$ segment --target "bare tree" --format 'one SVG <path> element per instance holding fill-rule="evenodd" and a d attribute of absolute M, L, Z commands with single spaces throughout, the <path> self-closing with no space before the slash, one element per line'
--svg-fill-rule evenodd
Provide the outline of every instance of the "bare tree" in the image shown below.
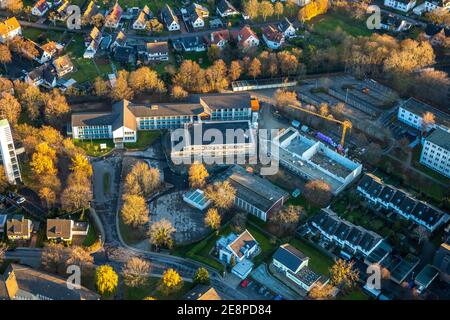
<path fill-rule="evenodd" d="M 150 271 L 151 267 L 149 263 L 146 261 L 136 257 L 134 257 L 127 261 L 127 262 L 124 266 L 122 272 L 123 272 L 124 280 L 125 284 L 130 287 L 138 287 L 144 285 L 148 279 L 150 275 Z"/>

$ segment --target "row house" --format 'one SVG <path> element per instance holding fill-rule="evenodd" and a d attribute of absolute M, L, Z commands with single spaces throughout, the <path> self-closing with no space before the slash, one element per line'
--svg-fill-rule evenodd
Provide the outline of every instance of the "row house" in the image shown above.
<path fill-rule="evenodd" d="M 358 254 L 367 257 L 382 243 L 384 239 L 376 233 L 351 223 L 338 217 L 335 212 L 328 208 L 324 208 L 316 215 L 309 220 L 308 223 L 309 230 L 314 233 L 319 233 L 329 241 L 338 245 L 346 252 L 353 254 Z"/>
<path fill-rule="evenodd" d="M 378 205 L 387 210 L 392 210 L 404 218 L 413 222 L 423 227 L 430 232 L 432 232 L 449 220 L 449 215 L 441 211 L 424 202 L 417 200 L 404 191 L 389 185 L 384 184 L 381 179 L 371 174 L 365 174 L 357 186 L 357 191 L 371 203 L 374 205 Z"/>
<path fill-rule="evenodd" d="M 407 12 L 411 10 L 416 4 L 416 0 L 384 0 L 384 6 L 392 8 L 403 12 Z"/>

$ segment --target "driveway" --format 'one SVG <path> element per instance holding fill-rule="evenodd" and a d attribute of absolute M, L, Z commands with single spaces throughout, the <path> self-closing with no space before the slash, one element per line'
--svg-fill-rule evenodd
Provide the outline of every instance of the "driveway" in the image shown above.
<path fill-rule="evenodd" d="M 259 267 L 252 271 L 250 275 L 253 279 L 272 291 L 282 296 L 286 299 L 291 300 L 300 300 L 303 298 L 293 292 L 285 285 L 275 278 L 268 272 L 267 265 L 264 263 L 259 266 Z"/>

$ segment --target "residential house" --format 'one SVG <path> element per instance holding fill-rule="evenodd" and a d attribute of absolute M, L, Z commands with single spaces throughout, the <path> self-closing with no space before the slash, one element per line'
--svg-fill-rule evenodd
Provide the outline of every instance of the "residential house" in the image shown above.
<path fill-rule="evenodd" d="M 115 52 L 115 48 L 120 47 L 125 47 L 127 46 L 126 43 L 127 38 L 125 33 L 123 31 L 119 31 L 116 36 L 114 40 L 110 46 L 110 50 Z"/>
<path fill-rule="evenodd" d="M 100 30 L 96 27 L 95 28 L 94 26 L 89 35 L 85 41 L 86 47 L 87 47 L 83 55 L 83 58 L 90 59 L 92 59 L 95 55 L 102 41 L 102 34 Z"/>
<path fill-rule="evenodd" d="M 113 28 L 115 29 L 119 27 L 119 24 L 123 14 L 123 10 L 121 6 L 120 6 L 118 2 L 117 1 L 111 10 L 105 17 L 105 22 L 104 26 L 109 28 Z"/>
<path fill-rule="evenodd" d="M 203 28 L 205 25 L 205 23 L 203 18 L 197 11 L 193 11 L 189 16 L 189 21 L 193 28 L 195 29 L 199 28 Z"/>
<path fill-rule="evenodd" d="M 187 37 L 184 37 L 179 39 L 182 50 L 186 52 L 202 52 L 207 50 L 207 45 L 203 38 L 199 36 L 191 36 Z"/>
<path fill-rule="evenodd" d="M 159 42 L 149 42 L 144 45 L 142 49 L 140 49 L 139 54 L 143 54 L 146 58 L 147 60 L 152 61 L 168 61 L 169 59 L 169 49 L 168 42 L 166 41 L 161 41 Z"/>
<path fill-rule="evenodd" d="M 26 74 L 25 78 L 25 82 L 32 85 L 37 86 L 42 86 L 47 88 L 51 88 L 55 87 L 57 82 L 57 78 L 56 71 L 52 64 L 47 62 L 42 65 L 34 69 Z"/>
<path fill-rule="evenodd" d="M 134 22 L 132 27 L 133 27 L 134 30 L 145 30 L 149 19 L 153 17 L 153 15 L 147 5 L 145 5 L 143 9 L 140 12 L 137 18 Z"/>
<path fill-rule="evenodd" d="M 186 300 L 223 300 L 222 298 L 214 287 L 203 285 L 197 285 L 197 286 L 187 293 L 185 297 Z"/>
<path fill-rule="evenodd" d="M 389 185 L 384 184 L 381 179 L 372 174 L 365 174 L 358 184 L 357 191 L 364 197 L 373 205 L 380 205 L 383 209 L 391 210 L 402 216 L 402 217 L 415 223 L 423 227 L 430 232 L 432 232 L 450 219 L 449 215 L 426 203 L 415 199 L 404 191 Z"/>
<path fill-rule="evenodd" d="M 86 222 L 75 222 L 69 219 L 47 219 L 47 226 L 46 233 L 47 239 L 51 240 L 72 241 L 74 235 L 82 235 L 86 236 L 88 232 L 89 228 L 89 224 Z"/>
<path fill-rule="evenodd" d="M 32 224 L 31 220 L 27 219 L 22 215 L 17 215 L 8 219 L 6 224 L 7 236 L 9 240 L 27 240 L 31 238 L 32 228 Z"/>
<path fill-rule="evenodd" d="M 60 78 L 69 73 L 72 72 L 74 67 L 69 55 L 65 55 L 57 58 L 53 60 L 53 65 L 55 68 L 58 77 Z"/>
<path fill-rule="evenodd" d="M 289 20 L 289 19 L 285 17 L 278 25 L 278 30 L 283 34 L 285 38 L 289 39 L 290 38 L 295 37 L 297 29 L 295 27 Z"/>
<path fill-rule="evenodd" d="M 329 281 L 326 280 L 320 275 L 311 270 L 308 266 L 309 260 L 310 258 L 306 256 L 299 250 L 289 244 L 283 244 L 277 249 L 272 258 L 272 263 L 276 270 L 281 273 L 308 293 L 315 285 L 323 285 Z"/>
<path fill-rule="evenodd" d="M 40 0 L 36 2 L 32 9 L 32 15 L 38 16 L 40 17 L 44 15 L 51 7 L 51 3 L 46 1 L 47 0 Z"/>
<path fill-rule="evenodd" d="M 82 16 L 82 22 L 84 22 L 84 24 L 89 24 L 91 21 L 92 17 L 99 13 L 99 8 L 95 3 L 95 1 L 91 0 L 85 10 Z"/>
<path fill-rule="evenodd" d="M 78 288 L 70 288 L 67 284 L 67 280 L 29 267 L 12 263 L 7 268 L 3 275 L 0 275 L 0 300 L 99 300 L 100 296 L 82 286 Z"/>
<path fill-rule="evenodd" d="M 269 48 L 274 50 L 278 49 L 284 44 L 285 40 L 284 34 L 275 27 L 276 26 L 270 25 L 268 25 L 262 28 L 262 37 L 266 44 Z"/>
<path fill-rule="evenodd" d="M 222 18 L 227 17 L 238 15 L 241 13 L 227 0 L 219 0 L 219 1 L 217 4 L 216 11 Z"/>
<path fill-rule="evenodd" d="M 392 8 L 403 12 L 407 12 L 411 10 L 416 4 L 416 0 L 384 0 L 384 6 Z"/>
<path fill-rule="evenodd" d="M 253 267 L 252 258 L 259 253 L 260 248 L 258 243 L 248 230 L 246 230 L 239 235 L 232 233 L 226 236 L 222 236 L 216 243 L 216 247 L 220 260 L 227 264 L 232 266 L 232 273 L 244 280 L 250 273 Z"/>
<path fill-rule="evenodd" d="M 384 239 L 379 235 L 371 231 L 355 225 L 338 217 L 336 213 L 330 209 L 325 208 L 315 215 L 308 221 L 308 226 L 311 233 L 320 233 L 323 238 L 341 247 L 342 251 L 346 255 L 354 254 L 366 257 L 368 256 L 381 245 Z"/>
<path fill-rule="evenodd" d="M 56 8 L 55 13 L 55 19 L 57 20 L 64 21 L 68 18 L 67 9 L 70 4 L 71 3 L 67 0 L 65 0 Z"/>
<path fill-rule="evenodd" d="M 51 41 L 41 46 L 35 44 L 35 46 L 38 52 L 38 56 L 37 56 L 33 59 L 35 60 L 41 64 L 43 64 L 49 61 L 53 58 L 54 58 L 57 53 L 62 51 L 63 47 L 62 45 L 53 41 Z"/>
<path fill-rule="evenodd" d="M 210 36 L 208 40 L 209 44 L 212 45 L 216 46 L 220 49 L 224 49 L 227 44 L 229 43 L 230 39 L 230 32 L 227 28 L 223 30 L 211 32 Z"/>
<path fill-rule="evenodd" d="M 163 8 L 161 12 L 161 17 L 166 26 L 169 31 L 176 31 L 180 30 L 180 26 L 178 18 L 174 13 L 171 7 L 167 4 L 163 7 Z"/>
<path fill-rule="evenodd" d="M 7 41 L 12 39 L 17 36 L 21 36 L 22 34 L 22 30 L 20 25 L 18 21 L 15 17 L 13 17 L 0 22 L 0 42 L 3 43 L 7 42 Z"/>
<path fill-rule="evenodd" d="M 260 41 L 255 32 L 248 26 L 245 26 L 235 34 L 235 37 L 238 43 L 238 46 L 244 51 L 254 48 L 259 46 Z"/>
<path fill-rule="evenodd" d="M 439 27 L 437 28 L 441 30 L 432 36 L 430 37 L 429 38 L 429 42 L 430 42 L 432 46 L 440 46 L 445 45 L 445 44 L 450 42 L 450 27 Z"/>
<path fill-rule="evenodd" d="M 54 240 L 71 241 L 72 239 L 72 234 L 73 220 L 67 219 L 47 219 L 47 224 L 46 235 L 48 240 Z"/>
<path fill-rule="evenodd" d="M 207 8 L 200 5 L 196 3 L 192 3 L 191 5 L 186 8 L 186 13 L 188 17 L 190 23 L 194 29 L 199 28 L 201 28 L 205 26 L 204 18 L 210 17 L 209 16 L 209 11 Z"/>

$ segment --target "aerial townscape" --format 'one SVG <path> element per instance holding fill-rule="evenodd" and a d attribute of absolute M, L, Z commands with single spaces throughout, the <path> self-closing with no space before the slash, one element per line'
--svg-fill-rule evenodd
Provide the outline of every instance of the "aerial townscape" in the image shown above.
<path fill-rule="evenodd" d="M 285 300 L 450 300 L 450 0 L 0 0 L 0 300 L 157 300 L 183 301 L 182 314 L 206 311 L 187 307 L 192 300 L 258 301 L 275 305 Z"/>

